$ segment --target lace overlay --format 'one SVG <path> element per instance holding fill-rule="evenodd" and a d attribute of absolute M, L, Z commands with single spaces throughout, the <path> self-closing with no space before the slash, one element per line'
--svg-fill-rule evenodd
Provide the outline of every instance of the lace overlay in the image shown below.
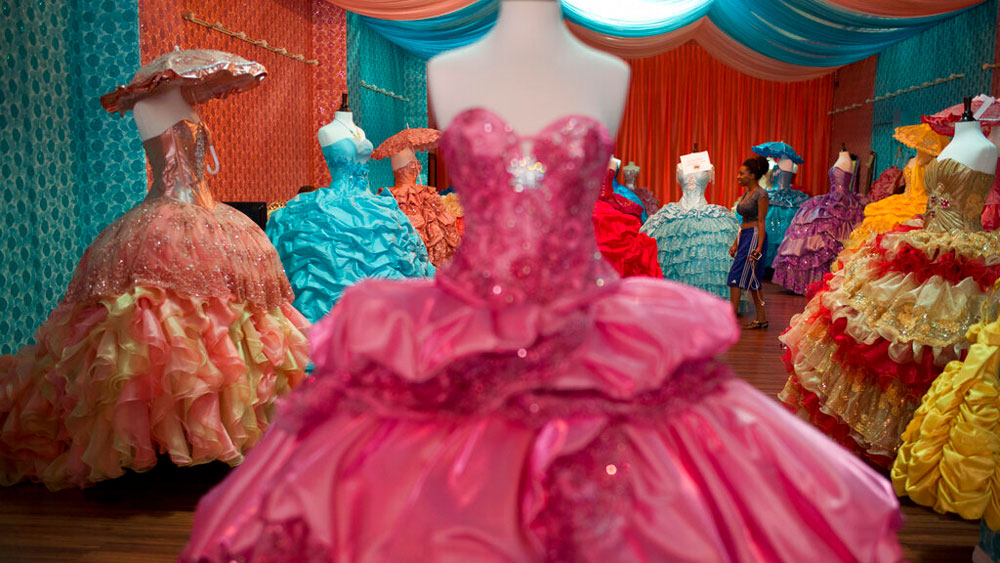
<path fill-rule="evenodd" d="M 681 210 L 692 210 L 707 207 L 708 203 L 705 197 L 705 192 L 709 183 L 714 179 L 714 168 L 712 169 L 699 171 L 691 174 L 684 174 L 682 170 L 678 170 L 678 180 L 681 184 L 682 188 L 682 197 L 677 203 Z"/>
<path fill-rule="evenodd" d="M 954 160 L 946 159 L 934 161 L 927 166 L 925 180 L 928 192 L 927 223 L 925 228 L 929 231 L 949 231 L 953 230 L 974 231 L 982 231 L 981 217 L 984 204 L 993 184 L 993 175 L 971 169 Z"/>
<path fill-rule="evenodd" d="M 181 121 L 161 135 L 144 143 L 155 176 L 146 199 L 107 227 L 88 248 L 75 271 L 64 298 L 68 302 L 88 302 L 119 295 L 136 286 L 152 286 L 170 289 L 187 296 L 212 297 L 231 297 L 269 310 L 294 298 L 276 251 L 263 232 L 252 220 L 229 206 L 214 201 L 203 174 L 204 154 L 208 134 L 205 125 Z"/>
<path fill-rule="evenodd" d="M 607 288 L 619 278 L 605 262 L 596 245 L 591 216 L 612 144 L 601 124 L 584 117 L 567 117 L 554 122 L 533 137 L 520 136 L 497 115 L 483 109 L 472 109 L 457 116 L 442 138 L 441 147 L 446 161 L 454 163 L 450 170 L 465 211 L 466 236 L 450 263 L 438 270 L 437 284 L 465 298 L 501 306 L 529 301 L 546 302 L 562 295 Z M 498 196 L 502 190 L 515 194 Z"/>

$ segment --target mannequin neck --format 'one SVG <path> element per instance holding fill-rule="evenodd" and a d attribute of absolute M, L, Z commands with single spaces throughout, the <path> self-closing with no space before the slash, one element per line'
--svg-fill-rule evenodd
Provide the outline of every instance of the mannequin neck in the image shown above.
<path fill-rule="evenodd" d="M 160 136 L 178 122 L 187 121 L 197 124 L 201 121 L 199 115 L 183 96 L 179 87 L 174 86 L 147 97 L 137 102 L 133 109 L 133 116 L 142 141 L 145 141 Z"/>
<path fill-rule="evenodd" d="M 849 152 L 845 151 L 840 151 L 838 158 L 834 165 L 836 167 L 846 172 L 853 172 L 853 164 Z"/>
<path fill-rule="evenodd" d="M 533 52 L 538 52 L 539 48 L 549 49 L 554 45 L 573 42 L 570 32 L 564 24 L 561 4 L 556 0 L 503 0 L 500 5 L 497 21 L 489 33 L 482 40 L 491 44 L 501 44 L 506 48 L 522 47 Z M 531 41 L 525 41 L 525 37 L 530 37 Z"/>
<path fill-rule="evenodd" d="M 412 162 L 417 162 L 418 160 L 414 152 L 409 147 L 391 155 L 390 160 L 391 166 L 394 171 L 403 167 Z"/>
<path fill-rule="evenodd" d="M 788 172 L 792 172 L 794 168 L 794 164 L 791 159 L 787 158 L 788 157 L 784 157 L 779 160 L 778 165 L 779 169 Z"/>
<path fill-rule="evenodd" d="M 955 135 L 953 139 L 938 157 L 938 160 L 951 159 L 977 171 L 991 174 L 995 172 L 997 157 L 997 148 L 983 135 L 980 123 L 976 121 L 955 123 Z"/>
<path fill-rule="evenodd" d="M 334 122 L 346 125 L 350 127 L 354 127 L 356 126 L 353 120 L 353 113 L 348 111 L 336 111 L 334 118 Z"/>

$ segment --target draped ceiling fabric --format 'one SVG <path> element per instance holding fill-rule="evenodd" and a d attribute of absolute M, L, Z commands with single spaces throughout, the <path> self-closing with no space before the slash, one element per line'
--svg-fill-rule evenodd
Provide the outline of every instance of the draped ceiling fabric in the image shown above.
<path fill-rule="evenodd" d="M 566 18 L 575 34 L 594 46 L 628 58 L 648 57 L 671 50 L 689 41 L 696 41 L 717 59 L 746 74 L 770 80 L 789 81 L 808 80 L 881 51 L 952 16 L 982 0 L 634 0 L 561 0 Z M 390 40 L 423 58 L 475 41 L 491 27 L 496 17 L 499 0 L 326 0 L 365 17 L 364 21 Z"/>

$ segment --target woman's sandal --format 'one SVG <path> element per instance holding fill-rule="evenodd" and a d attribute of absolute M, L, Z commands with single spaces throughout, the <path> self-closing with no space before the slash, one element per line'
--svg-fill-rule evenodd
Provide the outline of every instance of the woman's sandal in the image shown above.
<path fill-rule="evenodd" d="M 767 329 L 768 325 L 768 321 L 759 321 L 755 320 L 751 322 L 743 325 L 744 329 L 752 330 L 757 329 Z"/>

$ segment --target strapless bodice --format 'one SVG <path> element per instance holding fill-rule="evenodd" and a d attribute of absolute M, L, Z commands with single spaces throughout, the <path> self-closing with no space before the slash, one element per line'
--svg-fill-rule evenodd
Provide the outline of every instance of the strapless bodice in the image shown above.
<path fill-rule="evenodd" d="M 368 162 L 373 149 L 372 143 L 365 138 L 357 142 L 352 138 L 345 138 L 331 144 L 320 147 L 331 174 L 331 181 L 330 188 L 339 194 L 348 195 L 362 191 L 370 191 L 368 179 Z"/>

